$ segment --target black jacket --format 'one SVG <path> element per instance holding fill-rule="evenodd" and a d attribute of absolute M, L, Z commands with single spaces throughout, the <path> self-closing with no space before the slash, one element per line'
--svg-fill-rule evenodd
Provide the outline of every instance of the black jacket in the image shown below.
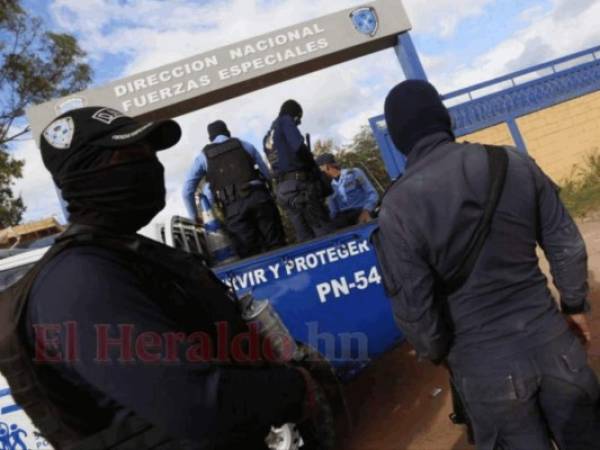
<path fill-rule="evenodd" d="M 376 249 L 382 268 L 385 285 L 391 298 L 396 321 L 420 355 L 435 361 L 448 357 L 455 362 L 479 361 L 514 354 L 520 350 L 541 344 L 566 331 L 567 326 L 547 286 L 547 281 L 539 267 L 536 246 L 541 246 L 550 262 L 555 284 L 560 293 L 563 312 L 575 313 L 587 310 L 587 259 L 585 245 L 577 228 L 559 198 L 558 188 L 542 171 L 530 157 L 509 148 L 509 166 L 505 187 L 492 223 L 492 229 L 470 277 L 462 288 L 446 298 L 440 292 L 440 280 L 448 280 L 453 275 L 483 213 L 489 181 L 486 153 L 482 145 L 455 143 L 447 133 L 437 133 L 420 140 L 409 155 L 405 175 L 390 188 L 382 203 Z"/>
<path fill-rule="evenodd" d="M 284 367 L 247 367 L 226 361 L 227 354 L 234 361 L 234 354 L 216 352 L 227 347 L 241 330 L 237 316 L 228 305 L 231 301 L 218 281 L 207 283 L 212 276 L 193 256 L 138 236 L 141 243 L 139 253 L 146 253 L 157 263 L 97 245 L 76 246 L 62 251 L 44 266 L 31 289 L 27 307 L 26 326 L 31 347 L 41 335 L 47 341 L 41 354 L 44 360 L 59 355 L 58 362 L 47 361 L 39 367 L 52 373 L 45 378 L 60 377 L 63 388 L 53 394 L 69 414 L 74 427 L 93 434 L 134 414 L 161 428 L 172 437 L 197 443 L 193 448 L 203 449 L 256 435 L 266 436 L 272 424 L 297 419 L 301 413 L 304 390 L 304 378 L 295 370 Z M 211 350 L 218 361 L 206 358 Z M 82 398 L 87 399 L 87 408 L 81 408 Z M 220 333 L 217 323 L 226 324 Z"/>

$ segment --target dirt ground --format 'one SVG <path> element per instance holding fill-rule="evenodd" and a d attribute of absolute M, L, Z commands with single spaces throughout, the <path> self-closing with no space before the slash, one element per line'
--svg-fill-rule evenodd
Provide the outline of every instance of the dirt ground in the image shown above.
<path fill-rule="evenodd" d="M 452 424 L 448 418 L 452 408 L 447 375 L 444 369 L 438 368 L 426 362 L 419 363 L 406 343 L 386 355 L 361 374 L 359 378 L 347 386 L 348 405 L 353 419 L 352 429 L 343 442 L 341 450 L 474 450 L 467 442 L 464 428 Z M 590 361 L 600 375 L 600 214 L 594 218 L 580 223 L 580 228 L 588 247 L 591 295 L 593 307 L 592 320 L 593 344 L 590 350 Z"/>

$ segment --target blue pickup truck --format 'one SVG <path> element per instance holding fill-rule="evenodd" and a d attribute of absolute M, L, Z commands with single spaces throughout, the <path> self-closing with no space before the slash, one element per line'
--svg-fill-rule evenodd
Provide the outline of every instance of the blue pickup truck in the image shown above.
<path fill-rule="evenodd" d="M 220 278 L 239 293 L 251 292 L 255 298 L 269 299 L 296 340 L 303 342 L 316 349 L 330 361 L 341 378 L 345 379 L 353 376 L 372 359 L 382 354 L 402 338 L 393 320 L 389 302 L 384 293 L 381 277 L 369 237 L 375 225 L 364 225 L 347 229 L 323 238 L 292 246 L 253 258 L 219 267 L 214 270 Z"/>

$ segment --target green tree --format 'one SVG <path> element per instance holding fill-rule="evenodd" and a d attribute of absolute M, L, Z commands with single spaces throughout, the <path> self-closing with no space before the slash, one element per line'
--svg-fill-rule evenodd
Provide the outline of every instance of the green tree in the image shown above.
<path fill-rule="evenodd" d="M 379 147 L 374 137 L 370 127 L 365 125 L 360 128 L 359 132 L 355 135 L 350 143 L 341 147 L 336 145 L 332 139 L 317 140 L 313 146 L 313 153 L 316 156 L 326 153 L 330 153 L 334 154 L 338 163 L 343 167 L 357 167 L 362 169 L 373 182 L 377 190 L 383 193 L 390 183 L 390 179 L 381 156 Z"/>
<path fill-rule="evenodd" d="M 360 130 L 354 137 L 350 144 L 338 150 L 336 157 L 339 163 L 344 167 L 357 167 L 363 169 L 374 184 L 381 194 L 391 183 L 381 156 L 380 150 L 369 126 L 362 126 Z"/>
<path fill-rule="evenodd" d="M 312 151 L 315 156 L 321 155 L 325 153 L 336 153 L 340 150 L 335 145 L 334 141 L 331 139 L 325 140 L 317 140 L 313 146 Z"/>
<path fill-rule="evenodd" d="M 576 217 L 585 217 L 590 214 L 600 211 L 600 149 L 594 147 L 585 157 L 580 164 L 576 165 L 573 169 L 570 178 L 561 181 L 561 197 L 570 213 Z"/>
<path fill-rule="evenodd" d="M 29 128 L 23 117 L 27 106 L 72 93 L 84 89 L 91 79 L 91 68 L 83 62 L 85 54 L 79 47 L 75 38 L 71 35 L 46 31 L 40 19 L 29 15 L 21 6 L 19 0 L 0 0 L 0 228 L 16 224 L 20 221 L 25 208 L 21 197 L 15 197 L 11 187 L 15 179 L 21 177 L 24 162 L 13 158 L 8 152 L 10 143 L 28 134 Z"/>

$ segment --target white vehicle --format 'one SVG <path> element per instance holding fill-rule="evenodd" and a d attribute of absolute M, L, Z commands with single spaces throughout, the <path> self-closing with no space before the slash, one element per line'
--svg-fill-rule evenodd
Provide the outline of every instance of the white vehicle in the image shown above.
<path fill-rule="evenodd" d="M 170 226 L 166 228 L 164 224 L 156 224 L 155 233 L 147 237 L 149 237 L 172 247 L 183 249 L 188 252 L 205 255 L 205 238 L 202 228 L 189 220 L 175 215 L 171 220 Z M 37 248 L 34 244 L 32 249 L 14 249 L 10 251 L 10 255 L 0 259 L 0 291 L 4 290 L 20 279 L 48 250 L 53 241 L 45 238 L 44 241 L 47 245 Z"/>

